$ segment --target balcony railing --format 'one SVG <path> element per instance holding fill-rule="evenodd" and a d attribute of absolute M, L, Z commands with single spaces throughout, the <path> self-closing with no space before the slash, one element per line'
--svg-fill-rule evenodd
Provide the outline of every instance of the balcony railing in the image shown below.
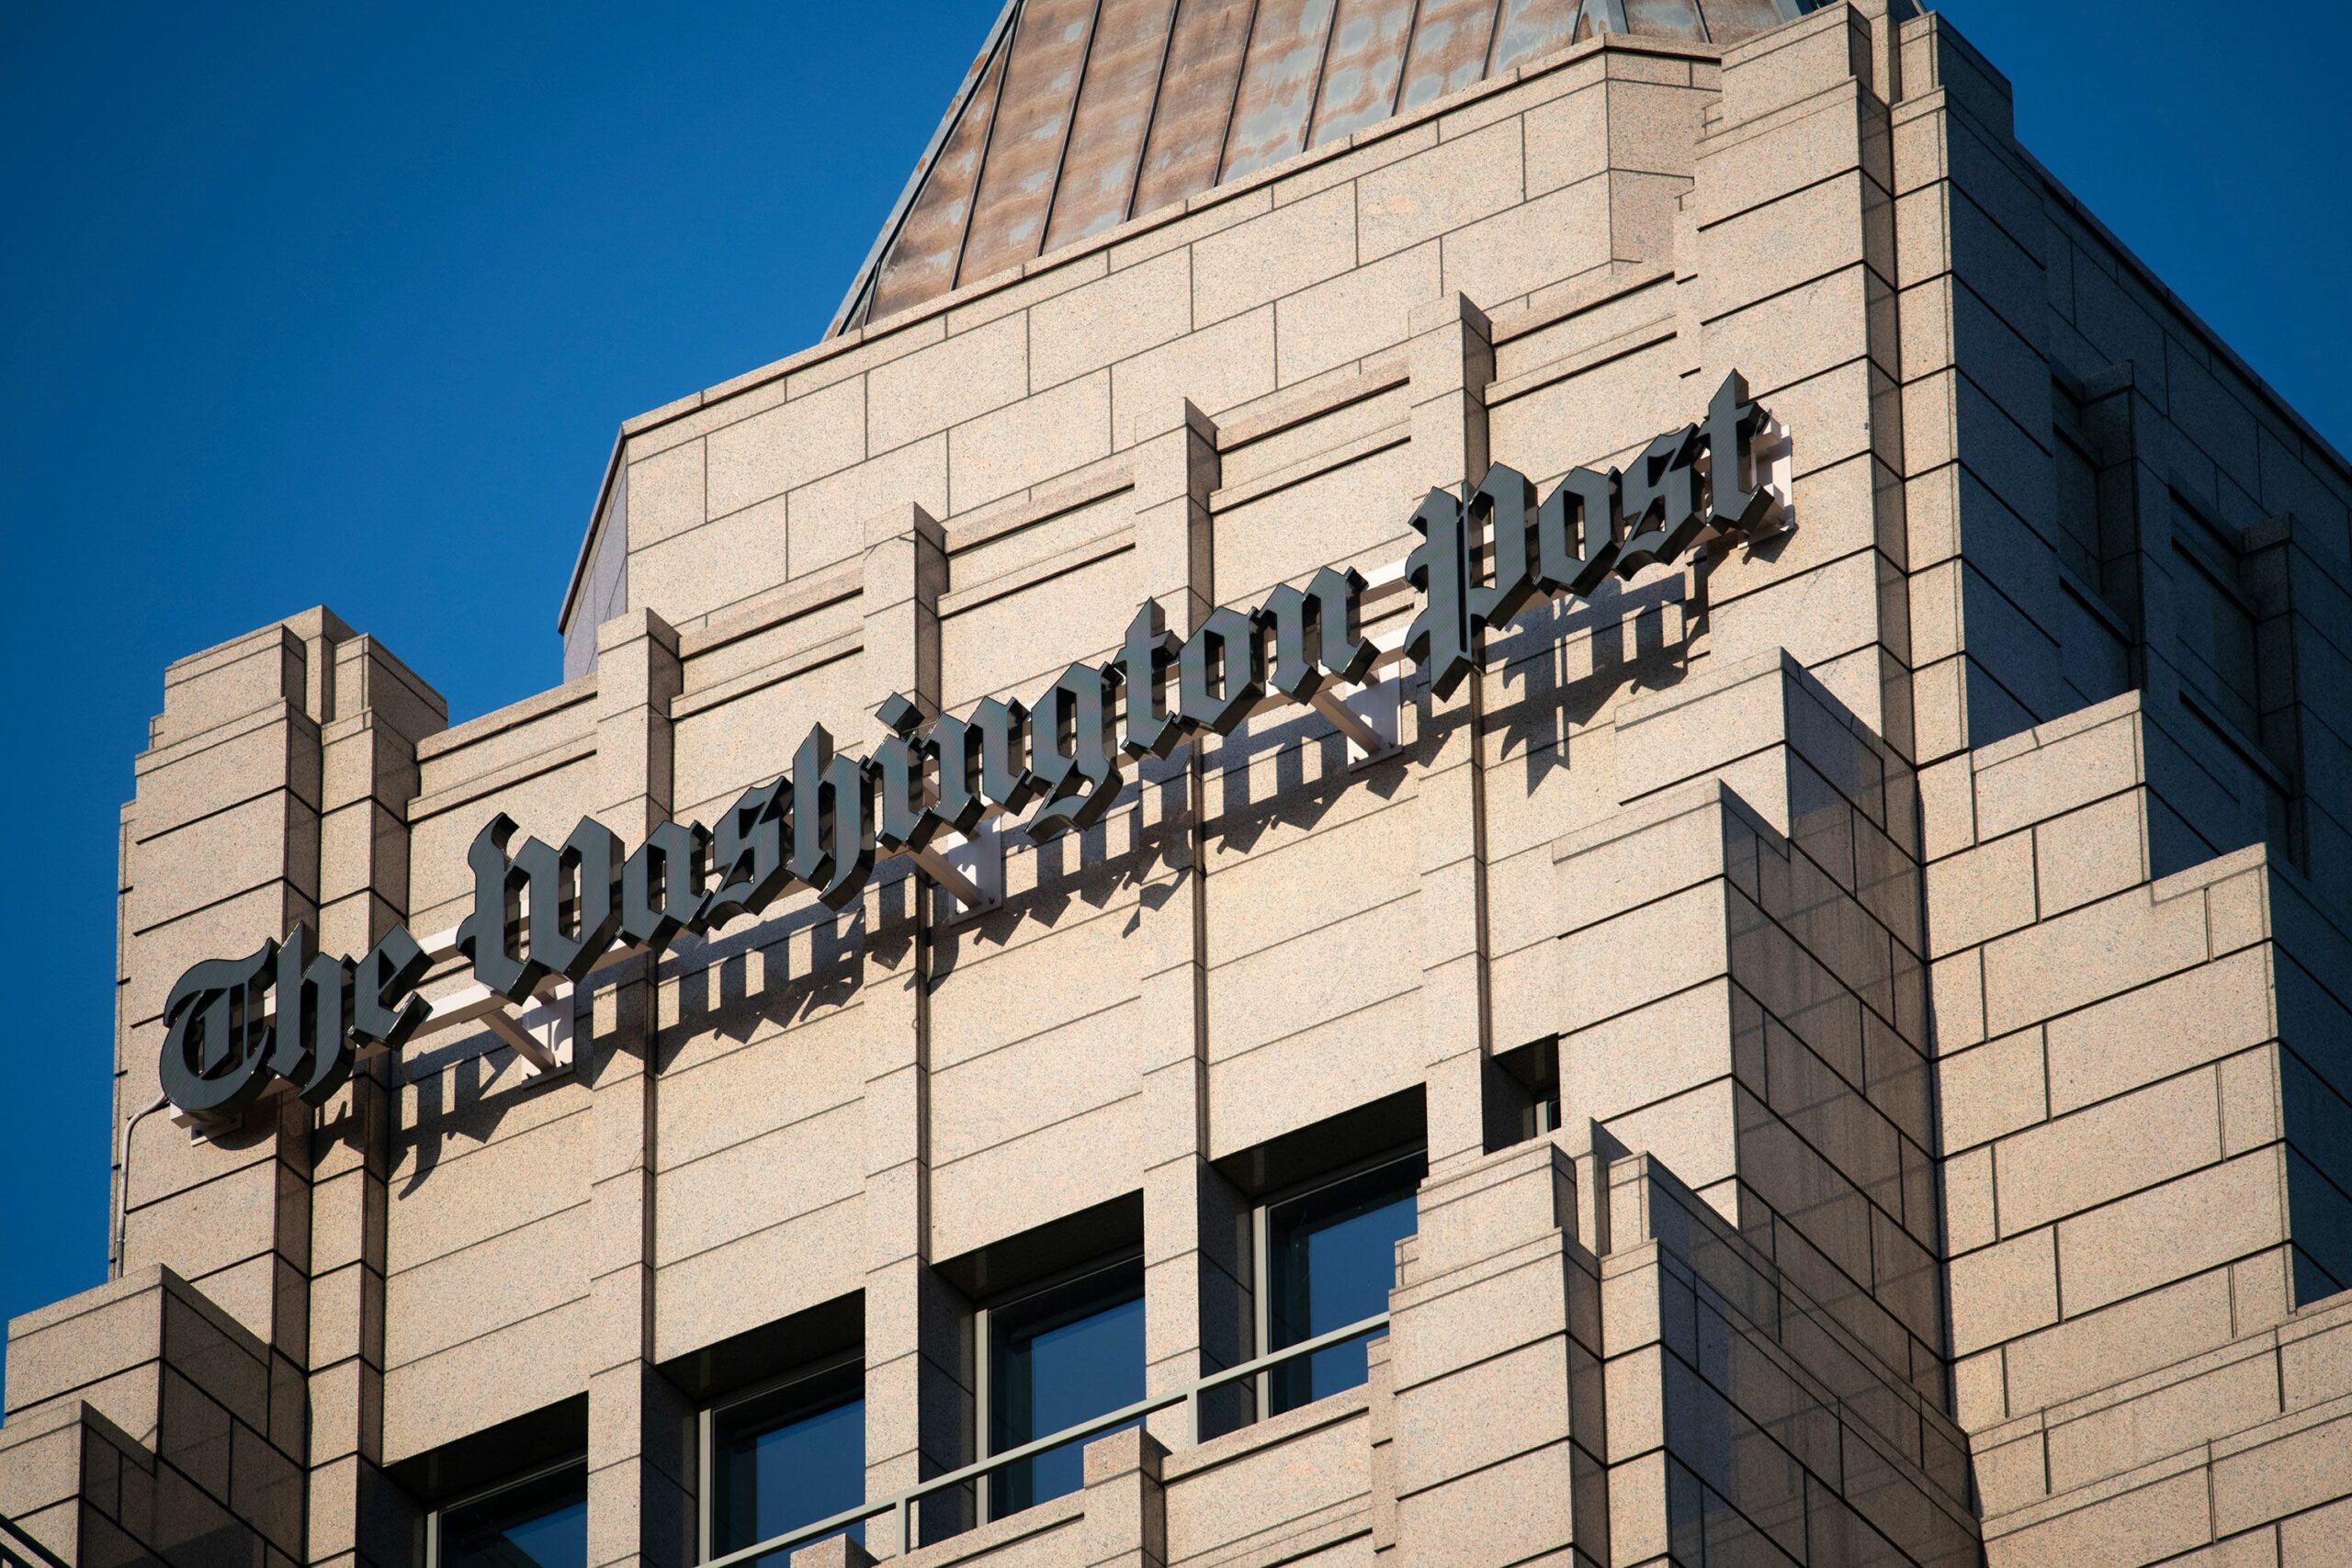
<path fill-rule="evenodd" d="M 1104 1434 L 1161 1411 L 1184 1405 L 1186 1429 L 1193 1445 L 1202 1441 L 1201 1404 L 1203 1395 L 1222 1387 L 1243 1382 L 1289 1362 L 1353 1340 L 1375 1336 L 1386 1330 L 1390 1317 L 1384 1312 L 1215 1373 L 1176 1392 L 1149 1397 L 930 1479 L 890 1496 L 872 1501 L 709 1561 L 704 1568 L 743 1568 L 771 1554 L 784 1552 L 887 1513 L 894 1517 L 899 1552 L 912 1549 L 910 1535 L 914 1506 L 925 1498 L 978 1482 L 999 1470 L 1074 1442 Z"/>

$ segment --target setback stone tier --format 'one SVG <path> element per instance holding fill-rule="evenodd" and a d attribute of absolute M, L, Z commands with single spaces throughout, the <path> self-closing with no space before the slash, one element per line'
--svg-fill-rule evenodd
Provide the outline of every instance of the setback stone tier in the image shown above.
<path fill-rule="evenodd" d="M 1942 19 L 1899 0 L 1011 0 L 820 344 L 623 424 L 560 614 L 561 684 L 454 727 L 428 679 L 322 607 L 173 663 L 122 821 L 109 1282 L 10 1323 L 0 1457 L 0 1563 L 403 1567 L 432 1564 L 1330 1568 L 2344 1563 L 2352 1552 L 2352 469 L 2018 143 L 2007 82 Z"/>

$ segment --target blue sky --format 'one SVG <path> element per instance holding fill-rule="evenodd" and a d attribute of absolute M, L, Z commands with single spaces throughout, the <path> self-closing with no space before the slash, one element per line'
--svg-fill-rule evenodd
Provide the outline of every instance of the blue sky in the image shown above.
<path fill-rule="evenodd" d="M 0 624 L 13 767 L 0 768 L 0 820 L 18 836 L 0 907 L 0 943 L 18 978 L 0 1043 L 0 1317 L 96 1284 L 105 1273 L 115 825 L 167 661 L 320 601 L 387 643 L 469 716 L 553 684 L 560 665 L 553 618 L 617 421 L 800 348 L 819 336 L 992 17 L 996 0 L 893 6 L 751 5 L 40 6 L 18 0 L 0 24 L 0 510 L 17 609 Z M 2185 0 L 2105 6 L 1957 0 L 1940 8 L 2015 81 L 2022 139 L 2339 447 L 2352 444 L 2343 259 L 2352 236 L 2344 162 L 2352 118 L 2314 13 L 2274 0 L 2222 12 Z"/>

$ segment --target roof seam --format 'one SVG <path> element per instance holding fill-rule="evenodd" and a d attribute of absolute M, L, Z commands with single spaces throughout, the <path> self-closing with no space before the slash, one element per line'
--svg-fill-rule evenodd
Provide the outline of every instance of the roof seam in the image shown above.
<path fill-rule="evenodd" d="M 1087 83 L 1091 75 L 1094 48 L 1098 38 L 1104 0 L 1094 0 L 1055 164 L 1053 176 L 1040 220 L 1036 254 L 1042 256 L 1047 248 L 1069 154 Z"/>
<path fill-rule="evenodd" d="M 1215 158 L 1211 165 L 1209 188 L 1214 188 L 1224 182 L 1230 138 L 1238 100 L 1248 75 L 1250 61 L 1255 39 L 1255 29 L 1261 8 L 1259 0 L 1251 0 L 1250 15 L 1244 29 L 1232 92 L 1229 97 Z"/>
<path fill-rule="evenodd" d="M 935 167 L 935 161 L 978 92 L 1007 28 L 1007 23 L 1023 0 L 1006 0 L 956 96 L 916 164 L 825 335 L 835 336 L 846 329 L 861 306 L 869 304 L 886 256 L 900 232 Z"/>
<path fill-rule="evenodd" d="M 1131 220 L 1150 150 L 1152 131 L 1156 124 L 1177 28 L 1181 19 L 1182 0 L 1171 0 L 1150 101 L 1148 107 L 1142 134 L 1138 140 L 1136 158 L 1122 211 L 1121 222 Z"/>
<path fill-rule="evenodd" d="M 983 192 L 989 157 L 1002 112 L 1027 0 L 1009 0 L 1012 17 L 1002 44 L 1002 63 L 995 77 L 995 91 L 987 125 L 983 131 L 948 280 L 948 293 L 959 287 L 975 219 Z"/>

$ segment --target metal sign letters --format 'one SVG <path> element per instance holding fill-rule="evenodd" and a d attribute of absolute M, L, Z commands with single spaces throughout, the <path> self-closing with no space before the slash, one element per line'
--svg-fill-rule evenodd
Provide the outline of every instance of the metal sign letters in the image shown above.
<path fill-rule="evenodd" d="M 804 887 L 836 910 L 857 899 L 879 854 L 928 855 L 943 834 L 971 834 L 990 816 L 1021 817 L 1032 839 L 1049 839 L 1098 822 L 1122 791 L 1125 763 L 1233 730 L 1271 694 L 1327 708 L 1329 690 L 1363 682 L 1379 653 L 1361 626 L 1366 581 L 1357 571 L 1322 569 L 1303 587 L 1279 586 L 1256 609 L 1216 608 L 1186 639 L 1170 632 L 1157 601 L 1142 605 L 1107 664 L 1072 664 L 1030 704 L 989 697 L 965 715 L 929 718 L 910 698 L 894 694 L 877 712 L 889 736 L 865 760 L 840 751 L 823 725 L 811 727 L 785 775 L 745 791 L 715 824 L 664 822 L 630 853 L 605 826 L 584 817 L 560 845 L 514 840 L 518 825 L 499 813 L 469 849 L 476 897 L 456 941 L 481 987 L 514 1004 L 562 979 L 577 983 L 621 951 L 662 951 L 682 932 L 704 932 Z M 1539 601 L 1590 594 L 1607 578 L 1677 560 L 1702 540 L 1750 537 L 1774 519 L 1776 497 L 1758 471 L 1759 439 L 1772 425 L 1734 371 L 1714 394 L 1703 421 L 1656 437 L 1625 470 L 1576 468 L 1540 500 L 1526 477 L 1499 464 L 1459 495 L 1432 489 L 1409 518 L 1420 538 L 1404 566 L 1419 604 L 1402 650 L 1441 699 L 1483 666 L 1486 640 Z M 243 958 L 195 964 L 169 993 L 160 1073 L 164 1090 L 187 1119 L 216 1125 L 235 1122 L 277 1080 L 315 1106 L 343 1085 L 362 1050 L 400 1048 L 434 1012 L 415 991 L 431 965 L 406 928 L 396 928 L 358 961 L 321 955 L 307 924 Z"/>

